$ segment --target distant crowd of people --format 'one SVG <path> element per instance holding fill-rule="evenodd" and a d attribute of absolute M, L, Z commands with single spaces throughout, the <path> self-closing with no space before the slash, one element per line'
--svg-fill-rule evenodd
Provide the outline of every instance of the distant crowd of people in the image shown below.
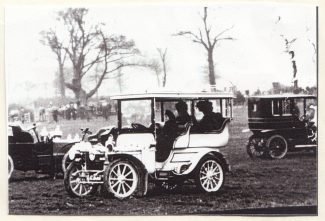
<path fill-rule="evenodd" d="M 61 119 L 72 120 L 81 119 L 85 119 L 90 120 L 94 117 L 102 117 L 107 120 L 111 114 L 116 113 L 116 106 L 114 106 L 108 102 L 103 102 L 95 104 L 89 104 L 83 105 L 78 102 L 70 102 L 69 104 L 63 105 L 58 106 L 60 107 L 54 106 L 51 102 L 47 108 L 43 107 L 39 107 L 39 121 L 52 121 L 57 122 Z"/>
<path fill-rule="evenodd" d="M 63 119 L 67 120 L 86 119 L 89 121 L 94 118 L 102 117 L 106 120 L 108 120 L 110 115 L 116 114 L 117 106 L 106 101 L 102 101 L 100 102 L 83 105 L 79 102 L 71 102 L 64 105 L 60 105 L 56 106 L 51 102 L 46 106 L 43 105 L 35 108 L 34 110 L 26 110 L 24 107 L 12 109 L 9 112 L 8 120 L 11 122 L 18 121 L 22 123 L 28 123 L 37 121 L 42 122 L 58 122 Z"/>

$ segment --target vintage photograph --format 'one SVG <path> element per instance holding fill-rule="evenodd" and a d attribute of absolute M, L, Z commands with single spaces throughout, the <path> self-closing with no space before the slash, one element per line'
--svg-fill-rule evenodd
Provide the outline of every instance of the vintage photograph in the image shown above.
<path fill-rule="evenodd" d="M 318 216 L 318 137 L 318 6 L 310 4 L 215 4 L 202 5 L 178 4 L 128 4 L 61 6 L 5 6 L 5 65 L 8 150 L 8 215 L 99 215 L 103 216 L 120 215 L 185 215 Z"/>

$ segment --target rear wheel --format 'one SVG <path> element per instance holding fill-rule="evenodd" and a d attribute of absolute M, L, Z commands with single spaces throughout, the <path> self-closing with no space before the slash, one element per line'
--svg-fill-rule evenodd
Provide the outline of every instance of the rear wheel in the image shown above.
<path fill-rule="evenodd" d="M 213 157 L 206 157 L 201 160 L 198 166 L 197 170 L 195 174 L 195 181 L 197 186 L 199 190 L 206 192 L 215 192 L 219 191 L 222 187 L 224 183 L 224 171 L 222 165 L 219 161 L 219 160 Z"/>
<path fill-rule="evenodd" d="M 268 155 L 273 159 L 282 159 L 286 154 L 288 150 L 288 144 L 286 140 L 283 136 L 279 135 L 274 135 L 270 137 L 267 142 L 268 151 Z"/>
<path fill-rule="evenodd" d="M 247 154 L 253 159 L 255 158 L 262 157 L 265 155 L 265 150 L 264 146 L 261 142 L 261 138 L 253 137 L 254 138 L 250 138 L 248 143 L 246 147 Z"/>
<path fill-rule="evenodd" d="M 10 179 L 13 171 L 14 169 L 14 164 L 12 159 L 8 154 L 8 179 Z"/>
<path fill-rule="evenodd" d="M 95 192 L 97 188 L 97 186 L 86 183 L 87 181 L 87 176 L 84 171 L 85 167 L 83 164 L 77 164 L 73 162 L 68 166 L 64 178 L 64 182 L 65 188 L 70 195 L 76 197 L 85 197 Z"/>
<path fill-rule="evenodd" d="M 129 197 L 136 192 L 138 185 L 139 178 L 139 174 L 136 167 L 129 161 L 127 160 L 116 160 L 108 167 L 107 168 L 104 174 L 104 185 L 107 190 L 117 198 L 122 199 Z"/>

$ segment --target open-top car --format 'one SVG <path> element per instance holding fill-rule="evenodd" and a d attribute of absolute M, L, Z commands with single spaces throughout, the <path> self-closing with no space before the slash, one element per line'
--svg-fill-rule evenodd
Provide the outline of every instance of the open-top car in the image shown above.
<path fill-rule="evenodd" d="M 253 96 L 248 98 L 248 122 L 249 130 L 253 132 L 253 134 L 249 139 L 247 147 L 247 152 L 251 158 L 266 156 L 275 159 L 279 159 L 284 158 L 288 151 L 294 151 L 310 149 L 316 151 L 317 143 L 317 97 L 313 95 L 289 94 L 277 94 L 273 95 L 267 95 Z"/>
<path fill-rule="evenodd" d="M 58 173 L 62 172 L 62 160 L 64 155 L 75 142 L 70 142 L 59 139 L 59 141 L 55 142 L 55 139 L 61 136 L 63 134 L 48 134 L 44 136 L 40 136 L 37 131 L 36 124 L 27 129 L 22 128 L 19 124 L 9 124 L 8 127 L 8 177 L 10 178 L 14 170 L 24 171 L 24 172 L 33 170 L 38 173 L 47 174 L 53 177 Z"/>
<path fill-rule="evenodd" d="M 193 180 L 199 189 L 206 192 L 218 192 L 224 183 L 225 175 L 230 167 L 221 149 L 227 146 L 229 137 L 228 124 L 232 116 L 232 94 L 224 93 L 201 92 L 199 93 L 149 93 L 112 96 L 111 100 L 116 100 L 118 105 L 118 127 L 107 127 L 95 134 L 88 136 L 88 142 L 83 141 L 74 145 L 68 153 L 71 162 L 66 171 L 64 180 L 66 190 L 70 195 L 82 197 L 93 193 L 99 185 L 114 196 L 121 199 L 128 197 L 134 194 L 146 195 L 149 180 L 164 189 L 172 189 L 189 180 Z M 88 133 L 87 128 L 84 133 Z"/>

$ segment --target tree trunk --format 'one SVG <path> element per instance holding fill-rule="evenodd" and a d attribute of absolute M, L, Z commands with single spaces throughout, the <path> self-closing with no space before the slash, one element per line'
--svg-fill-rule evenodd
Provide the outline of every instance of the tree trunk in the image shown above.
<path fill-rule="evenodd" d="M 81 105 L 85 105 L 87 102 L 87 96 L 86 91 L 81 88 L 79 89 L 81 90 L 75 91 L 74 90 L 76 100 L 80 102 Z"/>
<path fill-rule="evenodd" d="M 72 82 L 72 84 L 66 84 L 67 87 L 73 91 L 75 95 L 75 99 L 81 103 L 79 104 L 85 105 L 87 102 L 87 95 L 86 91 L 82 88 L 81 81 L 81 79 L 73 79 Z"/>
<path fill-rule="evenodd" d="M 209 83 L 211 87 L 211 91 L 216 91 L 216 85 L 215 74 L 214 67 L 213 54 L 213 50 L 208 50 L 208 61 L 209 77 Z"/>
<path fill-rule="evenodd" d="M 166 71 L 167 73 L 166 67 L 165 60 L 163 63 L 163 84 L 162 82 L 163 85 L 161 86 L 165 87 L 166 85 L 166 79 L 167 75 Z"/>
<path fill-rule="evenodd" d="M 64 66 L 60 61 L 59 66 L 59 87 L 61 98 L 65 98 L 65 84 L 64 71 L 64 67 L 62 66 Z"/>

